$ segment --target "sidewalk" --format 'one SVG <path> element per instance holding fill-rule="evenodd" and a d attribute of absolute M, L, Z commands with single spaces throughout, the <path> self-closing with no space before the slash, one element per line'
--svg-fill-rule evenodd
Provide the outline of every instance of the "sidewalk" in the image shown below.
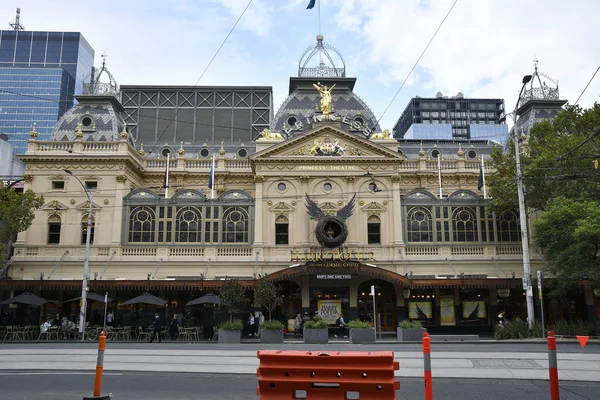
<path fill-rule="evenodd" d="M 158 343 L 149 348 L 143 349 L 113 349 L 107 347 L 104 363 L 104 371 L 140 371 L 190 373 L 246 374 L 255 375 L 259 362 L 256 350 L 226 350 L 215 346 L 214 349 L 198 350 L 161 349 Z M 518 352 L 457 352 L 437 351 L 432 353 L 432 368 L 434 377 L 453 378 L 474 378 L 548 380 L 548 362 L 546 353 Z M 77 345 L 67 348 L 0 348 L 0 371 L 16 370 L 55 371 L 61 370 L 78 371 L 94 371 L 97 353 L 95 349 L 84 349 Z M 578 353 L 562 353 L 558 352 L 559 378 L 566 381 L 589 381 L 600 382 L 600 354 Z M 395 373 L 399 377 L 423 377 L 423 360 L 421 351 L 403 351 L 395 353 L 395 357 L 400 363 L 400 370 Z M 328 351 L 319 346 L 314 346 L 313 351 Z M 277 349 L 282 346 L 271 346 L 264 348 Z"/>

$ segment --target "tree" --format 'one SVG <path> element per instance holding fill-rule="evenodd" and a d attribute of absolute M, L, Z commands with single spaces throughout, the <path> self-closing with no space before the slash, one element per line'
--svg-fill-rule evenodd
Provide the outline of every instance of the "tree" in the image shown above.
<path fill-rule="evenodd" d="M 261 278 L 263 279 L 258 280 L 255 288 L 255 300 L 261 307 L 265 307 L 269 313 L 269 320 L 273 319 L 272 318 L 272 312 L 275 308 L 281 304 L 282 300 L 277 287 L 273 281 L 266 278 Z"/>
<path fill-rule="evenodd" d="M 521 159 L 526 205 L 530 212 L 542 211 L 541 216 L 535 223 L 532 238 L 544 251 L 548 269 L 557 278 L 552 281 L 552 293 L 557 296 L 565 296 L 571 291 L 579 287 L 583 278 L 600 283 L 598 253 L 600 223 L 594 219 L 600 217 L 600 171 L 597 166 L 600 159 L 600 104 L 595 104 L 592 108 L 584 110 L 577 106 L 569 106 L 558 114 L 554 120 L 536 123 L 530 131 L 529 141 L 523 143 Z M 514 147 L 511 142 L 511 149 L 505 153 L 496 149 L 492 155 L 493 165 L 497 173 L 488 179 L 493 209 L 498 212 L 517 208 L 517 192 Z"/>
<path fill-rule="evenodd" d="M 536 123 L 530 131 L 529 141 L 521 143 L 521 159 L 523 179 L 526 190 L 526 204 L 531 211 L 546 210 L 554 199 L 561 196 L 578 201 L 584 201 L 600 197 L 600 174 L 595 165 L 595 161 L 600 159 L 600 104 L 595 104 L 592 108 L 584 110 L 577 106 L 570 106 L 558 114 L 554 120 Z M 492 154 L 492 163 L 497 172 L 488 178 L 489 189 L 492 199 L 492 206 L 497 211 L 518 209 L 514 146 L 512 142 L 510 148 L 506 153 L 496 148 Z"/>
<path fill-rule="evenodd" d="M 239 282 L 239 280 L 234 278 L 226 277 L 226 278 L 222 285 L 219 293 L 219 297 L 221 300 L 221 305 L 228 310 L 231 322 L 233 312 L 238 311 L 248 302 L 244 289 Z"/>
<path fill-rule="evenodd" d="M 14 188 L 7 189 L 7 187 L 0 183 L 0 275 L 4 268 L 11 242 L 16 234 L 29 228 L 33 222 L 34 216 L 34 211 L 38 209 L 43 205 L 44 201 L 42 196 L 37 196 L 30 189 L 22 193 L 14 191 Z"/>
<path fill-rule="evenodd" d="M 556 277 L 553 281 L 553 294 L 561 297 L 578 288 L 583 280 L 587 280 L 596 286 L 600 284 L 600 200 L 579 201 L 560 197 L 552 201 L 546 212 L 534 223 L 536 234 L 536 240 L 544 252 L 548 268 Z"/>

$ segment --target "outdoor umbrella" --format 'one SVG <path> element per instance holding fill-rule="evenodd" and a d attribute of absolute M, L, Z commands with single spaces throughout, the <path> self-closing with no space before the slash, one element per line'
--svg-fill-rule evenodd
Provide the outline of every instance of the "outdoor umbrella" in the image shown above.
<path fill-rule="evenodd" d="M 124 302 L 120 305 L 126 305 L 142 303 L 143 304 L 147 304 L 159 306 L 164 306 L 167 302 L 167 301 L 157 297 L 147 292 L 145 292 L 139 296 Z"/>
<path fill-rule="evenodd" d="M 48 302 L 48 300 L 42 298 L 29 292 L 26 292 L 11 298 L 4 301 L 0 302 L 0 305 L 7 304 L 16 303 L 29 304 L 27 305 L 39 306 L 44 304 Z"/>
<path fill-rule="evenodd" d="M 91 292 L 87 294 L 87 299 L 104 303 L 105 297 L 106 296 L 95 293 Z M 81 296 L 67 300 L 62 303 L 65 303 L 75 301 L 79 301 L 81 298 Z M 106 302 L 110 303 L 114 300 L 108 298 Z"/>
<path fill-rule="evenodd" d="M 202 304 L 215 304 L 220 305 L 222 300 L 218 298 L 215 294 L 210 293 L 208 294 L 190 301 L 186 305 L 186 307 L 189 306 L 197 305 Z"/>

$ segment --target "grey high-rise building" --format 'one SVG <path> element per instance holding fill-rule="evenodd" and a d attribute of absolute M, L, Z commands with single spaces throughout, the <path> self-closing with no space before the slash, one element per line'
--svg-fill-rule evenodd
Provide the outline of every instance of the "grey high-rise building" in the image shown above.
<path fill-rule="evenodd" d="M 94 57 L 94 50 L 80 32 L 42 32 L 21 30 L 22 26 L 18 23 L 13 30 L 0 30 L 0 132 L 7 135 L 17 154 L 24 154 L 32 127 L 36 122 L 40 140 L 47 140 L 59 117 L 74 104 L 74 95 L 81 93 L 84 79 L 91 74 Z"/>
<path fill-rule="evenodd" d="M 439 93 L 433 98 L 416 97 L 411 100 L 394 126 L 394 137 L 398 139 L 408 139 L 425 140 L 429 139 L 446 140 L 494 140 L 503 144 L 508 135 L 508 127 L 502 120 L 505 112 L 503 99 L 466 99 L 461 92 L 449 98 Z"/>

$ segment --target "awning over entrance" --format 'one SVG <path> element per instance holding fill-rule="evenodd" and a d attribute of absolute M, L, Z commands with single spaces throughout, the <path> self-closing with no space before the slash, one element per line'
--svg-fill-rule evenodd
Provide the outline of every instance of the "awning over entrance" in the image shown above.
<path fill-rule="evenodd" d="M 92 280 L 88 282 L 91 291 L 116 290 L 159 290 L 163 289 L 172 290 L 192 290 L 202 291 L 207 289 L 218 288 L 222 286 L 223 280 L 199 280 L 195 281 L 171 280 Z M 82 281 L 78 280 L 2 280 L 0 283 L 0 290 L 81 290 Z M 240 280 L 240 284 L 245 288 L 253 288 L 256 283 L 252 280 Z"/>

